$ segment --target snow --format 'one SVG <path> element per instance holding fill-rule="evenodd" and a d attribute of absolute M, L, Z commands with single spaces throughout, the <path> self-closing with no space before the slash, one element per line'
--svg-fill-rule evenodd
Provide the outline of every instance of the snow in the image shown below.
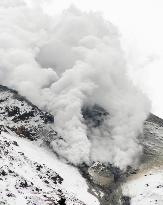
<path fill-rule="evenodd" d="M 77 168 L 71 166 L 59 160 L 52 151 L 47 148 L 43 147 L 39 147 L 37 142 L 32 142 L 22 138 L 15 136 L 17 135 L 5 134 L 4 132 L 5 135 L 8 139 L 16 141 L 19 145 L 19 146 L 23 151 L 25 155 L 26 156 L 30 159 L 36 161 L 41 164 L 44 164 L 49 168 L 53 170 L 58 173 L 64 179 L 62 185 L 63 188 L 70 193 L 72 193 L 74 196 L 88 205 L 99 205 L 99 203 L 97 199 L 86 190 L 88 190 L 88 186 L 85 180 L 80 174 Z M 21 170 L 21 175 L 26 175 L 27 178 L 27 176 L 25 170 Z"/>
<path fill-rule="evenodd" d="M 38 110 L 36 111 L 35 112 L 35 116 L 31 117 L 29 121 L 28 119 L 28 123 L 24 121 L 23 120 L 14 122 L 13 119 L 13 118 L 17 116 L 18 113 L 13 116 L 7 116 L 6 108 L 10 108 L 10 111 L 11 110 L 16 107 L 19 109 L 19 114 L 22 115 L 23 113 L 27 113 L 32 111 L 33 106 L 32 106 L 27 102 L 24 99 L 23 101 L 19 100 L 14 97 L 14 93 L 10 90 L 6 91 L 6 90 L 0 92 L 0 102 L 1 100 L 0 107 L 0 124 L 3 125 L 8 125 L 8 123 L 11 127 L 16 126 L 16 127 L 23 126 L 33 127 L 33 125 L 38 126 L 42 124 L 43 124 L 43 120 L 41 120 L 40 115 L 37 115 Z"/>
<path fill-rule="evenodd" d="M 125 195 L 129 195 L 131 198 L 131 205 L 163 205 L 163 169 L 160 168 L 162 167 L 158 167 L 151 170 L 146 173 L 143 173 L 139 176 L 134 179 L 129 180 L 126 184 L 123 185 L 123 192 Z"/>

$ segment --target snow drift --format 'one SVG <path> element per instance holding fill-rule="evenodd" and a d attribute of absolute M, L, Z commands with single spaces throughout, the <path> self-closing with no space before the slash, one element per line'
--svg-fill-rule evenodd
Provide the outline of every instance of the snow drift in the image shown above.
<path fill-rule="evenodd" d="M 25 96 L 40 107 L 50 111 L 55 117 L 55 128 L 61 137 L 50 144 L 54 150 L 61 156 L 65 158 L 72 163 L 77 164 L 84 162 L 89 163 L 93 161 L 109 162 L 122 168 L 132 164 L 137 164 L 142 150 L 138 140 L 138 136 L 142 130 L 143 121 L 145 120 L 149 110 L 149 103 L 146 97 L 136 88 L 132 84 L 127 75 L 127 66 L 119 39 L 119 34 L 116 28 L 109 22 L 104 20 L 100 14 L 91 12 L 87 13 L 81 11 L 73 7 L 71 7 L 55 18 L 45 15 L 41 9 L 29 7 L 20 1 L 12 1 L 12 5 L 8 0 L 0 4 L 0 83 L 16 89 Z M 100 127 L 92 129 L 88 138 L 88 129 L 84 122 L 81 110 L 83 106 L 92 106 L 96 104 L 104 108 L 109 114 Z"/>

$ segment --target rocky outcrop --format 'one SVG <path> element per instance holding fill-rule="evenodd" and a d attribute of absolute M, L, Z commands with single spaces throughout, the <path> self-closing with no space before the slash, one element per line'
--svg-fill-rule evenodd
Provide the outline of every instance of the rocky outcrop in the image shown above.
<path fill-rule="evenodd" d="M 102 164 L 98 162 L 97 162 L 92 165 L 92 166 L 88 168 L 88 172 L 94 183 L 102 187 L 107 187 L 111 186 L 114 182 L 114 174 L 110 171 L 112 170 L 107 169 L 107 167 Z"/>
<path fill-rule="evenodd" d="M 16 91 L 8 88 L 4 86 L 0 85 L 0 130 L 5 131 L 5 127 L 13 131 L 18 135 L 21 137 L 27 138 L 31 140 L 35 140 L 41 137 L 39 134 L 43 131 L 47 130 L 51 132 L 53 132 L 53 136 L 56 135 L 56 132 L 50 128 L 50 124 L 54 123 L 54 117 L 50 114 L 46 112 L 41 110 L 36 106 L 34 105 L 24 97 L 20 96 Z"/>

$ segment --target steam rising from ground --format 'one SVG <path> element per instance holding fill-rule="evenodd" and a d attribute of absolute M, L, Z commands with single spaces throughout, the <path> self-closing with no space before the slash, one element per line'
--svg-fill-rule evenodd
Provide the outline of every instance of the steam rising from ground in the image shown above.
<path fill-rule="evenodd" d="M 60 17 L 54 18 L 46 16 L 40 9 L 30 9 L 19 1 L 15 1 L 15 4 L 5 0 L 5 4 L 0 4 L 0 82 L 17 90 L 39 106 L 49 111 L 55 115 L 55 128 L 62 137 L 54 141 L 50 144 L 57 153 L 75 164 L 84 162 L 88 163 L 98 160 L 105 163 L 109 162 L 124 168 L 128 165 L 137 163 L 142 150 L 137 138 L 142 130 L 142 125 L 149 111 L 149 103 L 145 96 L 133 86 L 126 74 L 126 64 L 120 44 L 119 39 L 119 35 L 116 29 L 111 23 L 107 22 L 97 13 L 84 13 L 72 7 L 64 11 Z M 81 111 L 83 106 L 92 106 L 96 104 L 104 108 L 109 114 L 100 127 L 89 130 L 85 124 Z"/>

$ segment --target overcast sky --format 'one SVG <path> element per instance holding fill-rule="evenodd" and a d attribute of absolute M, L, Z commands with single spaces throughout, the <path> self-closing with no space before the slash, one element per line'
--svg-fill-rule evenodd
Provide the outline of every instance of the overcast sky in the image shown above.
<path fill-rule="evenodd" d="M 163 117 L 163 11 L 163 0 L 57 0 L 25 0 L 31 3 L 37 5 L 41 5 L 48 14 L 53 15 L 62 12 L 62 10 L 68 8 L 72 3 L 82 10 L 87 10 L 100 11 L 102 15 L 117 26 L 119 30 L 122 35 L 122 41 L 124 48 L 126 51 L 126 55 L 130 68 L 130 74 L 136 84 L 141 87 L 143 91 L 147 93 L 149 97 L 152 101 L 152 112 L 162 117 Z"/>

